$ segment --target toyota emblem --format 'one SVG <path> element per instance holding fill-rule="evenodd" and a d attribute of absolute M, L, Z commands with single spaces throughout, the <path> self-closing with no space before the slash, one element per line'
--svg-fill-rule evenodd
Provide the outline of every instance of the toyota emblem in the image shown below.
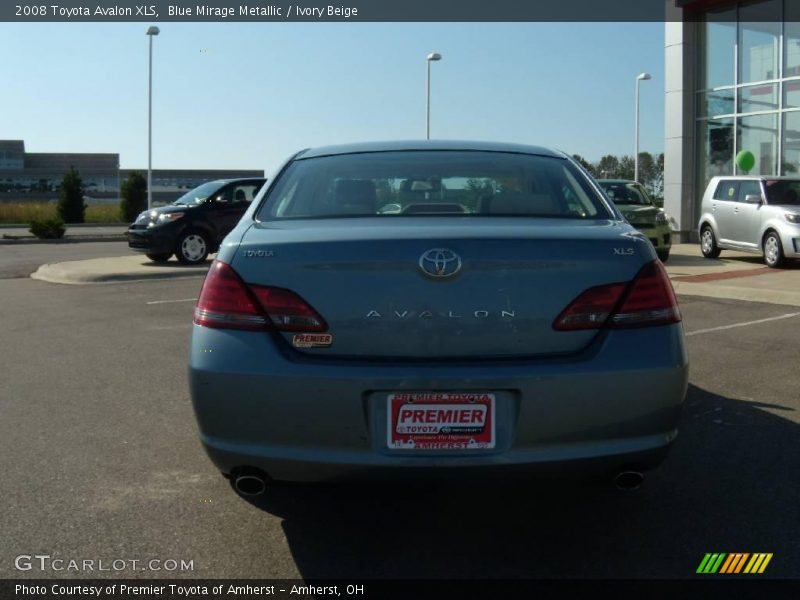
<path fill-rule="evenodd" d="M 432 277 L 441 278 L 446 278 L 451 277 L 458 273 L 461 269 L 462 263 L 460 256 L 450 249 L 440 248 L 435 248 L 427 251 L 422 254 L 419 260 L 419 267 L 423 273 Z"/>

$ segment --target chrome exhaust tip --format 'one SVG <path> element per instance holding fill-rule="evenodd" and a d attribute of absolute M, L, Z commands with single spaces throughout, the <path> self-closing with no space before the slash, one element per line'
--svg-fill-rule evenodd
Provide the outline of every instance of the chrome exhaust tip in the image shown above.
<path fill-rule="evenodd" d="M 248 473 L 239 475 L 234 478 L 233 485 L 235 490 L 243 496 L 257 496 L 262 494 L 266 491 L 267 483 L 263 476 L 257 475 L 257 474 Z"/>
<path fill-rule="evenodd" d="M 617 489 L 625 491 L 633 491 L 638 489 L 642 484 L 644 480 L 644 476 L 641 472 L 635 471 L 622 471 L 615 476 L 613 481 Z"/>

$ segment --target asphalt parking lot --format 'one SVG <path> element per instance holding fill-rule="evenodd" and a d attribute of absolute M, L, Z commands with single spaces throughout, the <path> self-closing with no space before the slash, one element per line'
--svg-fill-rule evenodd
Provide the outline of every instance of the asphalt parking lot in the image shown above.
<path fill-rule="evenodd" d="M 192 307 L 202 279 L 196 278 L 88 286 L 66 286 L 21 278 L 0 280 L 3 369 L 0 467 L 5 483 L 0 500 L 0 529 L 4 534 L 0 577 L 103 576 L 150 577 L 621 577 L 691 577 L 706 552 L 774 552 L 767 574 L 774 577 L 800 577 L 800 452 L 800 396 L 797 369 L 800 364 L 800 311 L 798 307 L 680 296 L 691 362 L 690 383 L 680 436 L 668 460 L 637 492 L 623 493 L 609 486 L 444 484 L 412 488 L 377 486 L 298 486 L 275 489 L 254 505 L 238 498 L 206 458 L 198 442 L 186 382 L 186 362 Z M 134 571 L 91 573 L 15 570 L 15 556 L 41 553 L 64 559 L 169 559 L 193 561 L 192 572 Z"/>

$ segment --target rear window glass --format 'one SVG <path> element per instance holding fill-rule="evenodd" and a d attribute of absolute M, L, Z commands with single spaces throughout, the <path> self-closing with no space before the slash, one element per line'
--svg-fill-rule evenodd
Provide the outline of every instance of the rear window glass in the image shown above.
<path fill-rule="evenodd" d="M 643 188 L 638 183 L 612 182 L 599 182 L 608 195 L 615 204 L 652 205 L 652 201 Z"/>
<path fill-rule="evenodd" d="M 495 215 L 584 219 L 613 217 L 580 171 L 565 159 L 499 152 L 406 151 L 351 154 L 298 160 L 291 164 L 276 183 L 257 215 L 260 220 L 303 218 L 430 216 L 435 215 Z"/>
<path fill-rule="evenodd" d="M 768 180 L 765 182 L 768 203 L 774 205 L 791 205 L 796 206 L 800 205 L 800 180 Z"/>

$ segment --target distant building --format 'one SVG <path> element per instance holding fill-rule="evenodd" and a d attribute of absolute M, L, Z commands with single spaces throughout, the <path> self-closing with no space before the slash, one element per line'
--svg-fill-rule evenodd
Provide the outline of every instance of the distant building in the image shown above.
<path fill-rule="evenodd" d="M 777 175 L 797 175 L 800 170 L 800 0 L 666 0 L 665 53 L 666 70 L 665 127 L 665 210 L 678 221 L 681 240 L 695 240 L 703 191 L 712 176 L 740 174 L 734 156 L 743 149 L 755 154 L 756 162 L 750 174 Z"/>
<path fill-rule="evenodd" d="M 0 201 L 48 201 L 58 198 L 58 187 L 65 173 L 72 167 L 78 170 L 83 181 L 88 202 L 116 202 L 119 198 L 120 184 L 135 170 L 146 176 L 146 169 L 119 169 L 119 153 L 26 153 L 23 140 L 0 140 Z M 245 177 L 263 177 L 263 170 L 176 170 L 152 169 L 153 202 L 157 204 L 170 202 L 192 188 L 208 180 Z"/>

